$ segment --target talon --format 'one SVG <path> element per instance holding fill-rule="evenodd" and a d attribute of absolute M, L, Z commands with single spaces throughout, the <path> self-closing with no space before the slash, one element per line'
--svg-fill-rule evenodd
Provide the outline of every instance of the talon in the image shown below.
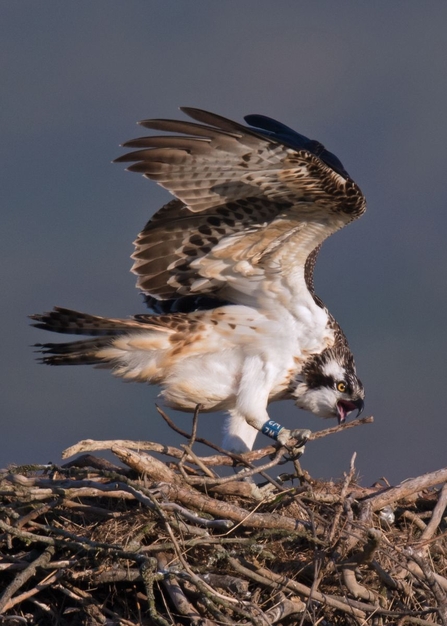
<path fill-rule="evenodd" d="M 303 444 L 302 446 L 290 448 L 287 448 L 287 452 L 288 453 L 284 454 L 284 458 L 288 461 L 293 461 L 298 459 L 303 455 L 305 450 L 305 446 Z"/>
<path fill-rule="evenodd" d="M 297 440 L 297 445 L 293 446 L 298 448 L 303 447 L 305 443 L 309 440 L 311 433 L 312 432 L 308 429 L 295 429 L 291 431 L 290 430 L 289 437 Z"/>
<path fill-rule="evenodd" d="M 290 430 L 283 428 L 280 433 L 277 439 L 281 444 L 287 448 L 287 452 L 284 456 L 289 460 L 295 460 L 302 456 L 305 450 L 305 445 L 310 437 L 311 433 L 310 429 L 298 429 Z M 290 440 L 293 440 L 293 444 L 289 445 Z"/>
<path fill-rule="evenodd" d="M 296 429 L 290 430 L 283 427 L 277 437 L 277 441 L 283 445 L 287 445 L 288 442 L 291 438 L 297 441 L 293 447 L 300 447 L 306 443 L 311 435 L 311 431 L 308 429 Z"/>

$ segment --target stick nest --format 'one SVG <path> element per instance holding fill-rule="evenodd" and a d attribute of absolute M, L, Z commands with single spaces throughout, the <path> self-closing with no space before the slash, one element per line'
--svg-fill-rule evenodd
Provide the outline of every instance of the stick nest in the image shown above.
<path fill-rule="evenodd" d="M 150 442 L 108 441 L 83 441 L 66 451 L 65 456 L 84 454 L 61 467 L 55 465 L 15 467 L 0 472 L 0 624 L 70 625 L 229 624 L 279 625 L 412 624 L 447 624 L 447 517 L 447 468 L 403 482 L 394 488 L 382 482 L 369 489 L 357 485 L 353 457 L 349 470 L 338 483 L 316 481 L 304 472 L 295 458 L 291 474 L 280 474 L 280 467 L 290 449 L 270 447 L 241 455 L 230 454 L 196 437 L 197 414 L 192 433 L 181 449 Z M 213 456 L 198 457 L 192 449 L 196 440 L 213 447 Z M 115 465 L 91 453 L 100 449 L 111 449 L 121 463 Z M 347 426 L 314 433 L 311 439 L 341 431 Z M 238 465 L 239 472 L 221 470 Z M 354 423 L 369 423 L 372 417 Z"/>

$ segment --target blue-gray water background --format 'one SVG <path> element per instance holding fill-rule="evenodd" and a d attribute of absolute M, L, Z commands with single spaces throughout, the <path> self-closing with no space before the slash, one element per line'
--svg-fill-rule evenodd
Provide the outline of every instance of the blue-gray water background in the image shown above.
<path fill-rule="evenodd" d="M 447 4 L 441 1 L 395 0 L 358 1 L 240 0 L 213 1 L 102 0 L 69 2 L 22 0 L 2 2 L 0 23 L 1 237 L 0 258 L 2 355 L 0 464 L 60 461 L 60 450 L 83 438 L 129 438 L 179 442 L 154 411 L 157 389 L 115 380 L 109 373 L 88 368 L 50 368 L 36 364 L 30 344 L 61 338 L 30 328 L 26 315 L 59 305 L 105 316 L 125 316 L 145 310 L 129 270 L 133 239 L 150 216 L 170 197 L 160 187 L 110 161 L 122 153 L 119 144 L 142 133 L 136 122 L 147 117 L 177 117 L 179 105 L 203 107 L 239 121 L 247 113 L 265 113 L 320 141 L 337 154 L 367 196 L 368 210 L 364 217 L 330 239 L 324 246 L 316 272 L 316 289 L 348 335 L 367 394 L 365 414 L 374 414 L 375 423 L 309 445 L 302 463 L 315 477 L 340 477 L 354 450 L 364 485 L 385 475 L 392 483 L 446 465 L 446 455 L 447 161 Z M 271 406 L 271 416 L 288 426 L 318 428 L 332 425 L 300 411 L 290 402 Z M 211 414 L 200 419 L 200 433 L 219 442 L 221 417 Z M 189 429 L 191 416 L 176 414 L 178 424 Z M 257 446 L 267 443 L 260 435 Z"/>

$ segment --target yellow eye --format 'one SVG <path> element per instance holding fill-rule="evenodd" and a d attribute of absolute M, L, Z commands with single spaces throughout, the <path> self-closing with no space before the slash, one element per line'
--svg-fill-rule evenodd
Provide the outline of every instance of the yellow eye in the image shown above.
<path fill-rule="evenodd" d="M 343 381 L 341 381 L 337 383 L 337 390 L 342 393 L 344 393 L 346 390 L 347 386 L 345 382 Z"/>

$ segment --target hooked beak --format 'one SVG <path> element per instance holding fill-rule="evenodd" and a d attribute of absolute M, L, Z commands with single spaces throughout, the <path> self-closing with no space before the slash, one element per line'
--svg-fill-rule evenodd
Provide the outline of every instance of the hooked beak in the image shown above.
<path fill-rule="evenodd" d="M 360 399 L 353 401 L 343 400 L 339 400 L 337 403 L 337 413 L 338 421 L 339 425 L 345 423 L 347 415 L 352 411 L 358 409 L 357 418 L 363 410 L 364 406 L 364 400 Z"/>

